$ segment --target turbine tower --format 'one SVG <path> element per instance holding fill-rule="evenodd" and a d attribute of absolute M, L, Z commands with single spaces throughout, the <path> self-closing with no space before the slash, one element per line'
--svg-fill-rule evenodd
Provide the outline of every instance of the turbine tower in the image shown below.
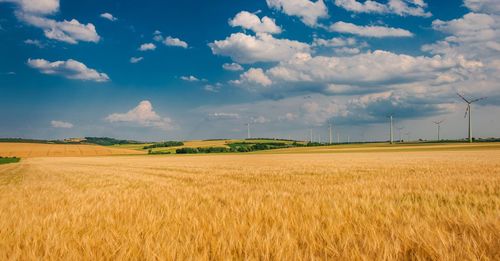
<path fill-rule="evenodd" d="M 332 139 L 332 125 L 330 122 L 329 129 L 329 142 L 331 145 L 333 140 Z"/>
<path fill-rule="evenodd" d="M 250 123 L 245 124 L 247 127 L 247 139 L 250 139 L 251 137 L 250 127 Z"/>
<path fill-rule="evenodd" d="M 401 132 L 404 128 L 405 127 L 397 127 L 399 136 L 399 141 L 402 142 L 403 142 L 403 140 Z"/>
<path fill-rule="evenodd" d="M 461 98 L 467 103 L 467 107 L 466 109 L 464 118 L 466 118 L 468 113 L 469 118 L 468 119 L 468 139 L 471 144 L 473 142 L 472 137 L 472 132 L 471 125 L 472 117 L 471 104 L 472 104 L 481 100 L 487 99 L 486 98 L 486 97 L 470 100 L 466 99 L 465 97 L 458 93 L 456 94 Z"/>
<path fill-rule="evenodd" d="M 441 121 L 433 121 L 433 123 L 437 125 L 437 141 L 440 141 L 440 126 L 442 122 L 443 124 L 444 120 L 439 120 Z"/>
<path fill-rule="evenodd" d="M 390 144 L 393 144 L 394 143 L 393 134 L 393 115 L 391 115 L 393 114 L 389 115 L 390 121 Z"/>

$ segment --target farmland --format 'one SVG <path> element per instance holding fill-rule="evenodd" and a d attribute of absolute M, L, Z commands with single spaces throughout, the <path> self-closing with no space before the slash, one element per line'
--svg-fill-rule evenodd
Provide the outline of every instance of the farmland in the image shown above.
<path fill-rule="evenodd" d="M 28 143 L 20 143 L 0 142 L 0 157 L 19 157 L 23 158 L 40 157 L 57 157 L 80 156 L 105 156 L 116 155 L 139 154 L 145 154 L 141 152 L 130 149 L 100 146 L 96 145 L 56 144 Z"/>
<path fill-rule="evenodd" d="M 297 148 L 246 154 L 88 157 L 36 157 L 24 159 L 19 163 L 0 165 L 0 253 L 0 259 L 260 259 L 266 260 L 323 259 L 373 259 L 498 260 L 500 255 L 500 148 L 497 144 L 467 145 L 412 145 L 391 147 L 383 144 L 362 146 L 307 148 Z"/>

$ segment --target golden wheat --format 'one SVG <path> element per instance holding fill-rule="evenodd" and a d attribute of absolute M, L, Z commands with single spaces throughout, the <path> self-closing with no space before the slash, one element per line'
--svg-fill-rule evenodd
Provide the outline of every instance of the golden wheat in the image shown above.
<path fill-rule="evenodd" d="M 7 157 L 20 157 L 24 158 L 37 157 L 50 157 L 83 156 L 102 156 L 117 155 L 140 154 L 144 154 L 144 152 L 129 149 L 91 145 L 63 144 L 51 144 L 29 143 L 12 143 L 0 142 L 0 156 Z"/>
<path fill-rule="evenodd" d="M 203 259 L 295 260 L 299 259 L 368 260 L 379 259 L 500 260 L 500 150 L 476 151 L 466 151 L 317 154 L 160 156 L 61 158 L 29 158 L 20 163 L 0 166 L 0 259 L 44 260 L 59 259 L 71 260 L 122 259 L 144 260 Z"/>

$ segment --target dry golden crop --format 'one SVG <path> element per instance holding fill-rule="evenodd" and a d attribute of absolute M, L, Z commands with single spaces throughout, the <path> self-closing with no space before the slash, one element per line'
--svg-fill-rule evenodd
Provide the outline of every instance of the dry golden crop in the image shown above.
<path fill-rule="evenodd" d="M 161 156 L 53 158 L 29 158 L 18 164 L 0 165 L 0 259 L 45 260 L 55 259 L 76 260 L 114 259 L 173 260 L 221 259 L 286 260 L 308 259 L 351 260 L 395 259 L 474 260 L 500 260 L 500 150 L 486 150 L 417 152 L 285 154 L 264 154 Z"/>
<path fill-rule="evenodd" d="M 8 143 L 0 142 L 0 156 L 7 157 L 20 157 L 24 158 L 35 157 L 56 157 L 79 156 L 93 156 L 116 155 L 139 154 L 144 154 L 144 152 L 134 151 L 136 150 L 109 147 L 94 145 L 60 144 L 23 143 Z"/>

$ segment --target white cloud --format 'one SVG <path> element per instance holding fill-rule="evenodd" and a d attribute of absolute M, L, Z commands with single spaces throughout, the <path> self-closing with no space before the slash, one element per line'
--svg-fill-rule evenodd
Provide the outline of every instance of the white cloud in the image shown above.
<path fill-rule="evenodd" d="M 463 17 L 447 21 L 437 20 L 433 21 L 432 28 L 446 35 L 444 39 L 431 44 L 423 45 L 421 50 L 435 54 L 439 54 L 448 57 L 464 57 L 470 60 L 475 60 L 479 62 L 483 65 L 480 70 L 470 73 L 459 72 L 444 74 L 436 80 L 435 84 L 448 84 L 453 83 L 454 88 L 462 88 L 466 89 L 474 86 L 475 95 L 487 96 L 494 97 L 498 95 L 498 83 L 500 79 L 500 17 L 498 14 L 498 4 L 496 10 L 492 1 L 465 1 L 465 6 L 474 11 L 486 12 L 484 13 L 477 13 L 471 12 L 464 15 Z"/>
<path fill-rule="evenodd" d="M 102 82 L 106 82 L 110 80 L 107 74 L 98 72 L 98 71 L 89 68 L 84 64 L 78 61 L 71 59 L 64 61 L 58 61 L 52 62 L 42 59 L 33 59 L 29 58 L 27 63 L 31 67 L 37 69 L 42 73 L 47 74 L 61 75 L 69 79 L 73 79 L 89 81 Z"/>
<path fill-rule="evenodd" d="M 156 49 L 156 45 L 152 43 L 145 43 L 141 45 L 138 49 L 140 51 L 152 51 Z"/>
<path fill-rule="evenodd" d="M 464 3 L 466 7 L 473 11 L 478 12 L 490 14 L 500 14 L 500 5 L 497 0 L 465 0 Z"/>
<path fill-rule="evenodd" d="M 351 37 L 347 38 L 337 37 L 333 37 L 335 38 L 328 39 L 314 38 L 312 46 L 317 46 L 336 47 L 353 46 L 357 44 L 357 40 L 356 39 Z"/>
<path fill-rule="evenodd" d="M 333 24 L 329 27 L 329 30 L 334 32 L 345 33 L 353 34 L 366 37 L 373 37 L 377 38 L 388 37 L 411 37 L 414 35 L 410 31 L 398 28 L 387 27 L 383 26 L 359 26 L 351 23 L 341 22 L 337 22 Z"/>
<path fill-rule="evenodd" d="M 368 0 L 364 2 L 359 2 L 356 0 L 335 0 L 335 5 L 336 5 L 345 9 L 349 11 L 360 13 L 364 12 L 367 13 L 384 13 L 388 12 L 388 10 L 387 6 L 378 2 Z"/>
<path fill-rule="evenodd" d="M 35 14 L 42 15 L 46 15 L 54 13 L 58 11 L 60 5 L 59 0 L 0 0 L 0 2 L 9 2 L 17 4 L 22 12 L 30 13 Z"/>
<path fill-rule="evenodd" d="M 211 92 L 216 93 L 220 92 L 220 91 L 222 84 L 218 83 L 214 84 L 216 85 L 210 84 L 208 84 L 204 86 L 204 90 L 208 92 Z"/>
<path fill-rule="evenodd" d="M 278 34 L 282 31 L 280 27 L 276 25 L 275 21 L 269 17 L 265 16 L 261 19 L 256 15 L 246 11 L 241 11 L 231 20 L 229 21 L 229 25 L 233 27 L 240 27 L 251 30 L 257 33 L 263 33 Z"/>
<path fill-rule="evenodd" d="M 442 40 L 422 46 L 422 50 L 435 54 L 439 54 L 451 57 L 463 56 L 469 59 L 475 59 L 480 61 L 484 64 L 483 75 L 479 74 L 475 75 L 477 81 L 484 81 L 482 80 L 492 81 L 490 84 L 493 89 L 495 79 L 500 80 L 500 68 L 498 65 L 500 62 L 499 56 L 500 52 L 500 16 L 494 15 L 475 13 L 469 13 L 460 18 L 448 21 L 436 20 L 432 23 L 434 29 L 448 35 Z"/>
<path fill-rule="evenodd" d="M 189 76 L 181 76 L 180 78 L 185 81 L 194 82 L 202 81 L 200 79 L 192 75 Z"/>
<path fill-rule="evenodd" d="M 101 37 L 97 34 L 95 27 L 92 23 L 85 24 L 81 24 L 78 20 L 74 19 L 69 21 L 65 20 L 61 22 L 55 21 L 55 20 L 37 16 L 26 13 L 22 13 L 17 13 L 17 17 L 21 20 L 29 24 L 37 27 L 43 29 L 44 33 L 47 38 L 56 40 L 72 44 L 75 44 L 81 41 L 98 43 Z"/>
<path fill-rule="evenodd" d="M 42 42 L 38 40 L 26 39 L 24 42 L 25 44 L 37 46 L 39 48 L 45 48 L 46 45 L 42 43 Z"/>
<path fill-rule="evenodd" d="M 368 0 L 363 2 L 355 0 L 335 0 L 335 5 L 356 13 L 369 13 L 390 14 L 394 14 L 402 16 L 414 16 L 429 17 L 433 14 L 424 10 L 428 5 L 422 0 L 390 0 L 385 4 L 375 1 Z"/>
<path fill-rule="evenodd" d="M 119 20 L 111 14 L 106 12 L 107 13 L 103 13 L 99 16 L 101 17 L 108 20 L 113 21 Z"/>
<path fill-rule="evenodd" d="M 328 18 L 328 10 L 323 0 L 318 0 L 315 2 L 307 0 L 266 0 L 268 7 L 281 11 L 290 16 L 296 16 L 300 18 L 302 22 L 309 26 L 316 26 L 319 18 Z"/>
<path fill-rule="evenodd" d="M 213 54 L 227 56 L 231 57 L 231 59 L 237 62 L 246 64 L 258 62 L 275 62 L 289 59 L 299 52 L 310 52 L 310 45 L 301 42 L 284 39 L 276 39 L 271 35 L 262 33 L 258 33 L 256 36 L 252 36 L 241 33 L 236 33 L 231 35 L 224 40 L 216 41 L 209 44 Z"/>
<path fill-rule="evenodd" d="M 237 84 L 248 84 L 253 85 L 255 84 L 263 86 L 268 86 L 272 84 L 272 82 L 269 78 L 264 72 L 261 68 L 250 68 L 248 71 L 240 75 L 240 79 L 238 80 L 232 81 L 232 83 Z"/>
<path fill-rule="evenodd" d="M 346 38 L 340 37 L 333 37 L 335 38 L 328 39 L 314 38 L 313 40 L 312 47 L 317 47 L 315 48 L 324 47 L 332 48 L 336 55 L 351 55 L 360 53 L 362 49 L 368 47 L 368 44 L 365 42 L 359 42 L 354 38 L 350 37 Z"/>
<path fill-rule="evenodd" d="M 225 63 L 222 65 L 223 69 L 230 71 L 239 71 L 243 70 L 243 68 L 240 64 L 234 63 Z"/>
<path fill-rule="evenodd" d="M 162 42 L 163 40 L 163 36 L 160 34 L 154 34 L 153 39 L 154 41 L 158 42 Z"/>
<path fill-rule="evenodd" d="M 240 119 L 240 115 L 237 113 L 218 112 L 214 112 L 216 113 L 209 113 L 208 115 L 208 119 L 211 120 L 229 120 Z"/>
<path fill-rule="evenodd" d="M 170 130 L 174 128 L 173 122 L 170 118 L 166 117 L 162 117 L 155 112 L 150 101 L 144 100 L 139 103 L 136 107 L 125 113 L 114 113 L 109 115 L 105 118 L 108 122 L 115 123 L 120 123 L 118 122 L 127 123 L 132 123 L 137 124 L 144 127 L 155 127 L 164 130 Z"/>
<path fill-rule="evenodd" d="M 39 28 L 43 30 L 46 37 L 50 39 L 56 40 L 72 44 L 76 44 L 80 41 L 99 43 L 100 38 L 96 31 L 95 27 L 92 23 L 84 24 L 75 19 L 61 21 L 57 21 L 53 19 L 46 18 L 45 16 L 56 13 L 59 9 L 59 0 L 0 0 L 0 2 L 8 2 L 15 3 L 17 6 L 15 14 L 18 19 L 28 24 Z"/>
<path fill-rule="evenodd" d="M 436 79 L 441 73 L 453 70 L 464 73 L 476 70 L 482 66 L 480 62 L 468 61 L 462 57 L 446 58 L 437 55 L 433 57 L 417 56 L 417 57 L 377 50 L 373 52 L 369 52 L 348 57 L 334 57 L 320 56 L 312 57 L 306 54 L 298 55 L 293 59 L 289 61 L 283 62 L 267 71 L 266 74 L 274 82 L 284 81 L 290 82 L 341 84 L 368 86 L 387 85 Z"/>
<path fill-rule="evenodd" d="M 130 59 L 130 63 L 137 63 L 143 60 L 143 57 L 131 57 Z"/>
<path fill-rule="evenodd" d="M 51 122 L 51 126 L 55 128 L 62 128 L 69 129 L 74 127 L 72 123 L 62 121 L 52 120 Z"/>
<path fill-rule="evenodd" d="M 163 42 L 165 45 L 170 46 L 186 48 L 188 48 L 188 43 L 179 39 L 180 38 L 174 38 L 170 36 L 167 36 Z"/>
<path fill-rule="evenodd" d="M 262 124 L 266 123 L 271 122 L 271 120 L 261 115 L 259 116 L 257 116 L 251 117 L 251 123 L 255 123 Z"/>

